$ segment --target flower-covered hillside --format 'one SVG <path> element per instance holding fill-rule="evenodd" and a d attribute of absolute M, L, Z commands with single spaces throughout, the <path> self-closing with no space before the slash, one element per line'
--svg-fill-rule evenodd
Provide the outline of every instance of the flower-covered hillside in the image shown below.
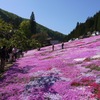
<path fill-rule="evenodd" d="M 61 48 L 61 44 L 55 45 L 54 51 L 52 51 L 52 47 L 50 46 L 42 48 L 41 49 L 40 51 L 34 50 L 29 51 L 25 53 L 23 58 L 18 59 L 14 65 L 6 72 L 5 72 L 3 76 L 0 80 L 0 100 L 100 100 L 100 36 L 94 36 L 92 37 L 78 40 L 70 42 L 66 42 L 64 45 L 64 49 Z"/>

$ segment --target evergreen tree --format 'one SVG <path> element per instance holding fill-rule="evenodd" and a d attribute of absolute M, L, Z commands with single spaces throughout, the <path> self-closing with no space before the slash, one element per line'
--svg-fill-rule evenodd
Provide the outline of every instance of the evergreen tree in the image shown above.
<path fill-rule="evenodd" d="M 30 29 L 32 34 L 36 34 L 36 25 L 34 13 L 32 12 L 31 16 L 30 17 Z"/>

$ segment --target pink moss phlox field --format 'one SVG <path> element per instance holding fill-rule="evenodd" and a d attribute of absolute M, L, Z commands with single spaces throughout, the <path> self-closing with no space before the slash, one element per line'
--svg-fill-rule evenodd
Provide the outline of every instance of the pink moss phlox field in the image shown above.
<path fill-rule="evenodd" d="M 100 36 L 91 36 L 93 37 L 73 41 L 71 42 L 66 42 L 64 45 L 64 49 L 61 48 L 61 44 L 59 44 L 55 45 L 55 48 L 53 52 L 52 50 L 52 46 L 43 47 L 40 51 L 34 50 L 27 51 L 27 53 L 24 53 L 24 57 L 17 60 L 13 66 L 7 71 L 4 74 L 0 79 L 0 100 L 100 100 Z"/>

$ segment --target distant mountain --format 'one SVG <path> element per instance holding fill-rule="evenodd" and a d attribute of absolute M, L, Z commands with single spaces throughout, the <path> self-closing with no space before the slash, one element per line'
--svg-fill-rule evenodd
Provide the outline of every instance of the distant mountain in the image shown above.
<path fill-rule="evenodd" d="M 0 9 L 0 19 L 1 19 L 5 22 L 12 25 L 14 29 L 18 29 L 21 22 L 25 20 L 29 20 L 30 19 L 26 19 L 21 17 L 17 15 L 4 10 Z M 65 35 L 59 32 L 55 31 L 52 30 L 44 26 L 37 23 L 37 33 L 45 33 L 49 36 L 47 37 L 55 40 L 63 41 L 63 40 L 65 36 Z"/>
<path fill-rule="evenodd" d="M 73 29 L 71 33 L 66 36 L 66 41 L 67 41 L 74 38 L 79 38 L 81 36 L 87 35 L 88 32 L 92 33 L 94 31 L 100 31 L 100 11 L 98 12 L 92 17 L 88 17 L 87 20 L 83 23 L 77 22 L 77 24 L 75 28 L 76 29 Z"/>

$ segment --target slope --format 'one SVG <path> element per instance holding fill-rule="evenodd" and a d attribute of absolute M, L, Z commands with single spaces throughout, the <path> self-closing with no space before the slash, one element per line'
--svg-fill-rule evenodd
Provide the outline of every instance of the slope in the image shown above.
<path fill-rule="evenodd" d="M 18 59 L 16 63 L 6 72 L 5 72 L 3 77 L 0 80 L 0 100 L 99 100 L 100 98 L 100 34 L 99 36 L 95 36 L 88 38 L 78 40 L 70 42 L 66 42 L 64 45 L 64 49 L 61 49 L 61 44 L 55 45 L 55 49 L 53 52 L 51 46 L 41 48 L 41 51 L 33 50 L 29 51 L 25 53 L 23 58 Z"/>

